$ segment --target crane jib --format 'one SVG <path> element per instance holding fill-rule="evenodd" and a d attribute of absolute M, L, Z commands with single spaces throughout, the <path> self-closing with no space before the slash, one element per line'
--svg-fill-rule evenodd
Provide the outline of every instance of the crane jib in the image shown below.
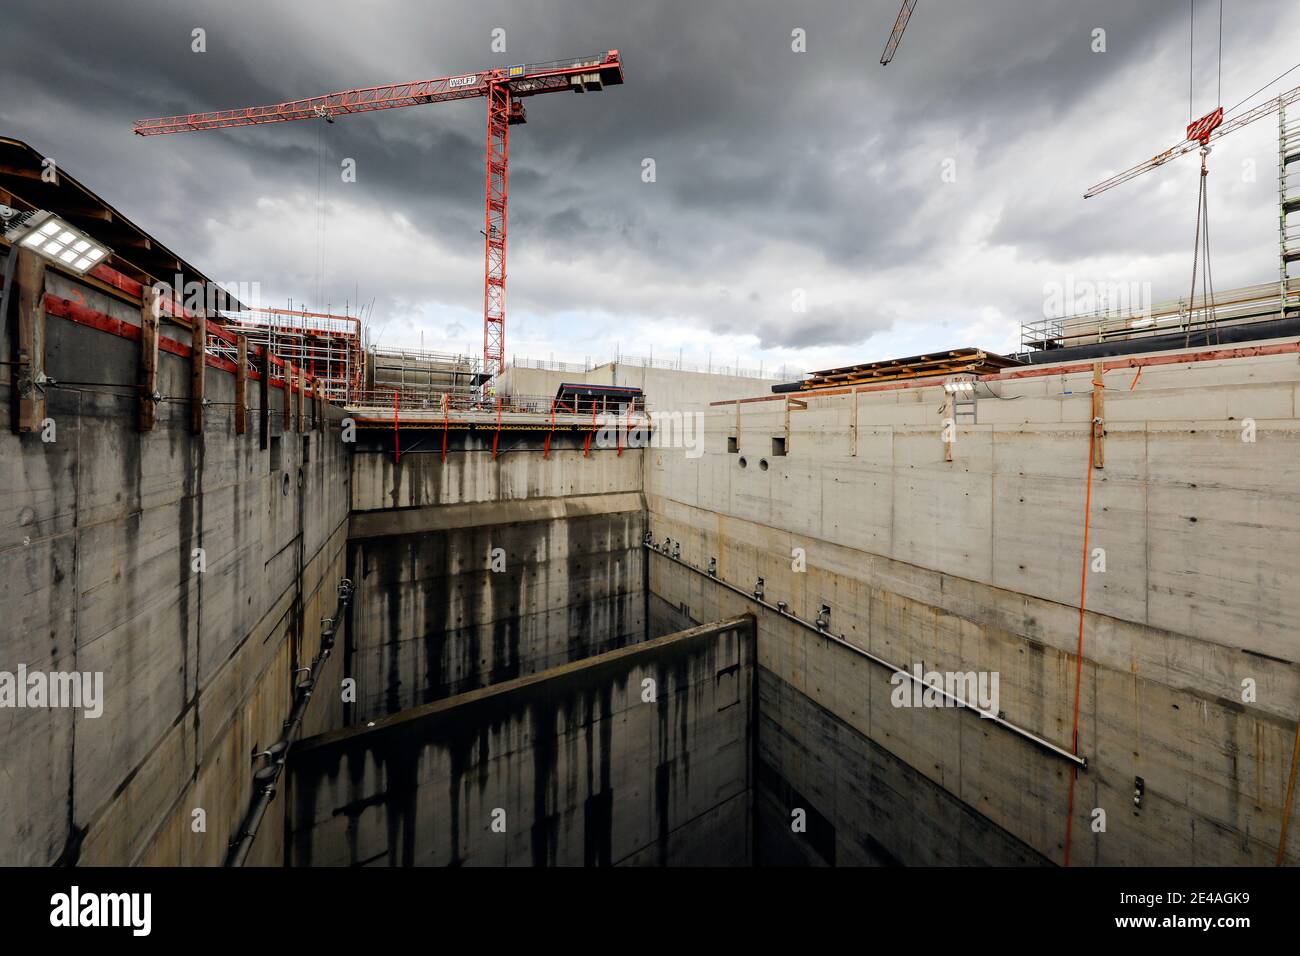
<path fill-rule="evenodd" d="M 190 114 L 136 121 L 132 131 L 141 136 L 263 124 L 317 118 L 327 118 L 353 113 L 484 96 L 495 83 L 507 82 L 512 95 L 523 96 L 575 88 L 584 90 L 623 83 L 622 61 L 615 49 L 601 55 L 575 59 L 516 65 L 424 81 L 350 90 L 265 106 Z"/>

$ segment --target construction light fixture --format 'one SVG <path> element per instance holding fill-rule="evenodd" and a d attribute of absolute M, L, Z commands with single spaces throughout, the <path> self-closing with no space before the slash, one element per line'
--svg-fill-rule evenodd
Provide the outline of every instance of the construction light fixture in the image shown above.
<path fill-rule="evenodd" d="M 973 378 L 969 379 L 957 379 L 953 378 L 944 382 L 944 388 L 947 393 L 968 394 L 973 394 L 975 386 L 975 382 Z"/>
<path fill-rule="evenodd" d="M 110 256 L 113 251 L 53 213 L 41 210 L 11 225 L 6 231 L 6 240 L 39 253 L 69 270 L 82 275 Z"/>

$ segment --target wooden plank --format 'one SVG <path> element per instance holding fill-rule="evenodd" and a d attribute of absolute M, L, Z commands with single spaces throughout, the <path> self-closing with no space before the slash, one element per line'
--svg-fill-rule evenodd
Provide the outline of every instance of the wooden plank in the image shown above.
<path fill-rule="evenodd" d="M 137 427 L 140 432 L 152 431 L 156 421 L 158 384 L 159 334 L 160 321 L 159 312 L 159 294 L 157 290 L 147 287 L 143 291 L 141 310 L 141 332 L 138 365 L 138 378 L 139 386 Z"/>
<path fill-rule="evenodd" d="M 323 429 L 321 427 L 323 418 L 322 399 L 320 380 L 313 380 L 313 426 L 314 430 L 319 431 Z"/>
<path fill-rule="evenodd" d="M 17 333 L 15 343 L 15 377 L 13 430 L 19 434 L 39 431 L 47 414 L 43 386 L 45 367 L 45 290 L 46 278 L 45 259 L 38 254 L 19 246 L 14 278 L 17 306 Z"/>
<path fill-rule="evenodd" d="M 956 427 L 953 393 L 945 391 L 945 396 L 942 406 L 941 438 L 943 438 L 945 462 L 952 462 Z"/>
<path fill-rule="evenodd" d="M 269 448 L 270 428 L 270 386 L 271 372 L 270 349 L 264 345 L 261 352 L 260 361 L 259 395 L 260 407 L 259 415 L 260 449 L 265 450 Z"/>
<path fill-rule="evenodd" d="M 192 321 L 190 411 L 190 432 L 194 435 L 202 435 L 204 422 L 204 413 L 206 354 L 206 317 L 200 314 L 193 317 Z"/>
<path fill-rule="evenodd" d="M 286 433 L 292 430 L 292 389 L 293 367 L 291 362 L 286 359 L 283 368 L 283 380 L 284 400 L 282 416 L 282 429 Z"/>
<path fill-rule="evenodd" d="M 851 456 L 857 456 L 858 452 L 858 430 L 859 408 L 859 394 L 856 388 L 850 392 L 850 399 L 852 404 L 851 441 Z"/>
<path fill-rule="evenodd" d="M 1105 435 L 1104 408 L 1103 363 L 1097 361 L 1093 366 L 1093 418 L 1092 422 L 1093 434 L 1093 466 L 1101 470 L 1104 466 L 1104 439 Z"/>
<path fill-rule="evenodd" d="M 301 433 L 305 430 L 305 412 L 304 408 L 306 397 L 306 369 L 301 367 L 297 371 L 297 431 Z"/>
<path fill-rule="evenodd" d="M 242 334 L 236 337 L 235 411 L 235 434 L 240 435 L 245 434 L 247 410 L 246 399 L 247 365 L 247 336 Z"/>

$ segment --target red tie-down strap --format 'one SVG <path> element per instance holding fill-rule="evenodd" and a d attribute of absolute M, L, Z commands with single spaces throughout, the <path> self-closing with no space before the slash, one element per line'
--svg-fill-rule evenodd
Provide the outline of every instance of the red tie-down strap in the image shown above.
<path fill-rule="evenodd" d="M 593 399 L 592 406 L 593 411 L 592 420 L 592 427 L 587 436 L 584 445 L 584 458 L 589 457 L 590 446 L 594 435 L 597 421 L 597 408 Z"/>

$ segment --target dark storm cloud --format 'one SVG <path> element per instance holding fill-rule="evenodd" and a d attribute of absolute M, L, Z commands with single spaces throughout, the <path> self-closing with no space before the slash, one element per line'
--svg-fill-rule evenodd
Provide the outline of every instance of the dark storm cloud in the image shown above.
<path fill-rule="evenodd" d="M 59 161 L 175 249 L 217 273 L 238 259 L 221 236 L 243 219 L 276 235 L 292 224 L 263 217 L 301 215 L 302 206 L 268 210 L 267 201 L 300 199 L 311 212 L 322 176 L 331 250 L 325 284 L 336 303 L 358 287 L 394 310 L 452 310 L 458 322 L 474 314 L 480 288 L 484 118 L 481 100 L 359 115 L 325 126 L 308 123 L 140 139 L 128 133 L 134 118 L 274 102 L 336 90 L 620 48 L 628 83 L 592 97 L 532 97 L 527 125 L 512 129 L 511 210 L 512 304 L 541 318 L 581 310 L 676 322 L 721 335 L 754 335 L 765 348 L 852 347 L 899 320 L 938 322 L 985 306 L 1010 312 L 1037 308 L 1041 281 L 991 274 L 992 262 L 1032 263 L 1053 275 L 1091 257 L 1171 253 L 1186 246 L 1180 227 L 1133 229 L 1123 219 L 1169 220 L 1167 200 L 1134 189 L 1124 208 L 1081 203 L 1084 186 L 1173 142 L 1183 109 L 1166 74 L 1186 60 L 1187 4 L 1181 0 L 951 0 L 920 3 L 894 64 L 876 63 L 898 0 L 781 3 L 769 0 L 505 3 L 135 2 L 64 4 L 19 0 L 5 4 L 6 58 L 0 64 L 0 125 Z M 278 245 L 260 280 L 285 294 L 309 297 L 314 279 L 309 225 L 306 236 Z M 1242 61 L 1287 8 L 1278 0 L 1232 9 L 1224 56 Z M 402 272 L 382 261 L 365 231 L 400 220 L 435 259 Z M 814 309 L 797 317 L 788 308 L 792 288 L 809 288 Z M 506 28 L 510 52 L 494 55 L 487 47 L 493 27 Z M 337 167 L 342 157 L 356 159 L 358 183 L 341 185 Z M 791 52 L 791 29 L 807 30 L 807 53 Z M 1107 53 L 1091 52 L 1091 30 L 1107 30 Z M 207 53 L 191 52 L 191 30 L 206 30 Z M 1123 123 L 1133 113 L 1164 117 L 1159 126 Z M 955 160 L 958 182 L 941 184 L 940 164 Z M 656 162 L 657 183 L 641 182 L 642 160 Z M 1103 111 L 1090 107 L 1103 89 L 1113 94 Z"/>

